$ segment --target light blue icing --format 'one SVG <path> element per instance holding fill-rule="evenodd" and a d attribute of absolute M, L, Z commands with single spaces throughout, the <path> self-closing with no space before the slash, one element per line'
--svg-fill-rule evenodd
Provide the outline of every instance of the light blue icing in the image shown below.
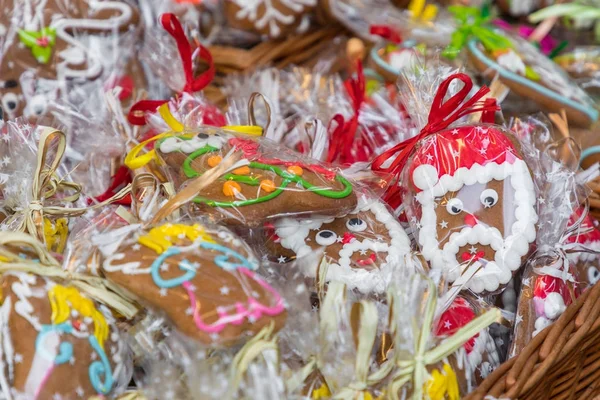
<path fill-rule="evenodd" d="M 89 340 L 90 344 L 95 351 L 100 356 L 100 360 L 94 361 L 90 366 L 88 371 L 91 383 L 93 387 L 98 393 L 105 394 L 109 393 L 113 385 L 113 379 L 111 367 L 108 358 L 106 354 L 98 342 L 95 336 L 90 335 Z M 103 383 L 101 376 L 105 377 Z"/>
<path fill-rule="evenodd" d="M 592 107 L 586 107 L 586 105 L 575 101 L 569 98 L 562 96 L 558 93 L 517 74 L 507 70 L 486 56 L 479 48 L 477 44 L 479 43 L 477 39 L 473 38 L 468 41 L 467 45 L 469 50 L 481 61 L 488 67 L 498 72 L 500 76 L 504 77 L 520 84 L 544 95 L 583 113 L 592 121 L 596 121 L 599 115 L 598 111 Z"/>
<path fill-rule="evenodd" d="M 180 254 L 182 250 L 176 246 L 171 246 L 154 260 L 150 268 L 152 277 L 155 284 L 162 288 L 171 288 L 179 286 L 188 281 L 194 278 L 197 272 L 195 267 L 188 261 L 184 259 L 179 264 L 180 270 L 184 271 L 184 275 L 169 279 L 163 279 L 160 274 L 160 267 L 168 257 Z M 209 250 L 214 250 L 223 253 L 215 256 L 214 261 L 216 265 L 228 271 L 232 271 L 240 267 L 246 268 L 254 271 L 257 267 L 237 252 L 229 248 L 214 243 L 204 242 L 200 242 L 199 247 Z M 236 260 L 233 262 L 229 260 L 234 259 Z"/>

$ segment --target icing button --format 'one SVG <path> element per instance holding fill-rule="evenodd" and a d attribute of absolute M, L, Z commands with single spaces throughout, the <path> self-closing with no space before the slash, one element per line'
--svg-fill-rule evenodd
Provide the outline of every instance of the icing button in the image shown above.
<path fill-rule="evenodd" d="M 207 162 L 210 167 L 214 167 L 218 165 L 222 160 L 222 157 L 220 156 L 215 155 L 208 158 Z"/>
<path fill-rule="evenodd" d="M 288 172 L 295 175 L 300 176 L 303 174 L 303 169 L 299 166 L 291 166 L 287 168 L 287 170 Z"/>
<path fill-rule="evenodd" d="M 276 187 L 274 182 L 271 180 L 262 180 L 260 183 L 260 188 L 264 191 L 268 193 L 275 191 Z"/>
<path fill-rule="evenodd" d="M 224 195 L 232 197 L 236 195 L 236 193 L 237 193 L 241 192 L 241 188 L 239 184 L 233 181 L 228 181 L 223 184 L 223 193 Z"/>

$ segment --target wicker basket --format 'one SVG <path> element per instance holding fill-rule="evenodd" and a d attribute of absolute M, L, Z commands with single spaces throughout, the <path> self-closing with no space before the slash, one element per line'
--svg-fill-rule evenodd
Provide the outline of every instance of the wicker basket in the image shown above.
<path fill-rule="evenodd" d="M 503 364 L 486 378 L 479 387 L 464 398 L 470 400 L 483 399 L 489 396 L 500 398 L 541 400 L 546 399 L 560 400 L 565 399 L 593 399 L 600 395 L 600 317 L 600 285 L 595 285 L 580 296 L 559 318 L 556 322 L 539 333 L 519 354 Z"/>

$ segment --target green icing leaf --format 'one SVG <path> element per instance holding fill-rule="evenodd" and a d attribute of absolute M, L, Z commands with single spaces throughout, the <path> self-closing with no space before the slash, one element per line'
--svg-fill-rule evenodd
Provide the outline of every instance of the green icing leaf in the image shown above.
<path fill-rule="evenodd" d="M 527 66 L 525 66 L 525 77 L 533 81 L 538 81 L 541 79 L 539 74 L 532 69 L 531 67 Z"/>
<path fill-rule="evenodd" d="M 43 64 L 47 64 L 51 58 L 53 47 L 56 42 L 56 32 L 54 28 L 44 27 L 39 32 L 35 31 L 18 30 L 19 40 L 26 46 L 31 49 L 32 54 L 39 63 Z"/>

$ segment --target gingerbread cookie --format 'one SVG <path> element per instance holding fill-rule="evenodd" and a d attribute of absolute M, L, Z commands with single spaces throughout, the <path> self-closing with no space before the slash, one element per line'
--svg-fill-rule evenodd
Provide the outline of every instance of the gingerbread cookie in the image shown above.
<path fill-rule="evenodd" d="M 219 221 L 236 225 L 259 226 L 267 219 L 285 215 L 318 211 L 326 215 L 338 215 L 356 208 L 356 197 L 351 183 L 333 169 L 318 165 L 303 162 L 294 155 L 247 137 L 237 137 L 224 131 L 215 134 L 199 133 L 192 135 L 177 135 L 162 139 L 156 145 L 157 154 L 173 172 L 172 176 L 177 186 L 189 179 L 195 178 L 218 165 L 229 151 L 241 152 L 243 157 L 229 172 L 204 189 L 194 201 L 193 212 L 210 216 Z M 279 158 L 289 155 L 287 159 Z"/>
<path fill-rule="evenodd" d="M 551 60 L 542 54 L 540 50 L 523 38 L 509 34 L 500 30 L 494 30 L 495 34 L 503 38 L 503 46 L 494 46 L 475 37 L 469 39 L 466 45 L 470 61 L 479 72 L 489 77 L 493 77 L 498 74 L 502 82 L 515 93 L 526 98 L 534 101 L 549 112 L 560 112 L 563 108 L 567 113 L 569 122 L 576 126 L 587 127 L 598 120 L 598 112 L 592 99 Z"/>
<path fill-rule="evenodd" d="M 108 233 L 106 237 L 97 237 L 95 242 L 102 242 L 100 249 L 105 258 L 100 269 L 108 279 L 119 285 L 153 309 L 163 313 L 170 319 L 178 330 L 192 338 L 207 344 L 233 345 L 256 333 L 269 324 L 274 324 L 276 331 L 283 326 L 286 316 L 283 299 L 268 283 L 256 273 L 257 263 L 250 250 L 243 242 L 223 228 L 209 230 L 199 225 L 165 224 L 146 231 L 130 226 L 120 229 L 126 234 Z"/>
<path fill-rule="evenodd" d="M 600 255 L 597 253 L 600 252 L 600 230 L 598 222 L 588 214 L 584 218 L 576 232 L 566 240 L 568 243 L 581 245 L 583 251 L 579 252 L 573 252 L 568 254 L 569 261 L 574 271 L 574 275 L 582 290 L 597 283 L 600 279 Z M 583 209 L 579 208 L 569 220 L 570 225 L 574 224 L 581 216 Z M 587 252 L 588 248 L 591 252 Z"/>
<path fill-rule="evenodd" d="M 82 0 L 31 2 L 20 0 L 0 0 L 0 8 L 4 11 L 0 16 L 0 108 L 5 119 L 12 119 L 22 115 L 33 118 L 44 114 L 48 105 L 59 97 L 65 86 L 66 80 L 79 82 L 98 78 L 102 72 L 102 60 L 90 52 L 90 45 L 83 42 L 85 34 L 105 35 L 134 29 L 139 21 L 139 14 L 136 8 L 128 3 L 120 0 L 105 0 L 90 2 Z"/>
<path fill-rule="evenodd" d="M 420 57 L 424 56 L 413 46 L 405 44 L 386 44 L 378 45 L 372 48 L 370 54 L 370 58 L 374 65 L 373 66 L 376 72 L 385 78 L 386 81 L 395 82 L 403 71 L 413 68 L 420 64 Z"/>
<path fill-rule="evenodd" d="M 310 25 L 310 18 L 309 13 L 314 10 L 317 4 L 317 0 L 227 0 L 224 2 L 225 12 L 225 16 L 230 26 L 236 28 L 253 32 L 273 38 L 284 37 L 296 31 L 305 31 Z"/>
<path fill-rule="evenodd" d="M 345 217 L 331 218 L 314 216 L 301 219 L 297 218 L 285 218 L 275 221 L 267 232 L 271 234 L 266 244 L 274 259 L 281 263 L 313 253 L 323 249 L 329 261 L 327 279 L 341 282 L 351 289 L 356 289 L 363 293 L 384 293 L 393 270 L 394 266 L 403 265 L 405 255 L 411 252 L 410 240 L 397 220 L 380 201 L 372 197 L 362 196 L 356 209 Z M 304 274 L 309 278 L 316 278 L 316 265 L 305 265 Z"/>
<path fill-rule="evenodd" d="M 520 152 L 520 147 L 503 128 L 493 125 L 474 126 L 464 126 L 446 130 L 426 138 L 419 144 L 407 166 L 407 182 L 412 191 L 405 199 L 410 222 L 419 229 L 418 240 L 424 258 L 431 263 L 432 268 L 444 271 L 448 280 L 452 282 L 458 279 L 468 264 L 478 261 L 481 267 L 465 286 L 476 293 L 499 291 L 506 285 L 525 260 L 536 237 L 536 193 L 530 171 Z"/>
<path fill-rule="evenodd" d="M 42 277 L 24 273 L 8 272 L 2 276 L 2 288 L 3 302 L 1 312 L 2 338 L 2 358 L 3 366 L 0 386 L 5 399 L 79 399 L 113 394 L 129 382 L 128 368 L 125 364 L 125 343 L 121 340 L 110 312 L 106 308 L 98 306 L 72 286 L 64 286 Z"/>
<path fill-rule="evenodd" d="M 490 336 L 489 328 L 485 328 L 476 335 L 471 338 L 452 355 L 450 356 L 449 361 L 457 374 L 461 393 L 465 394 L 469 392 L 486 378 L 489 373 L 490 373 L 500 365 L 500 360 L 494 339 Z M 440 317 L 435 333 L 436 336 L 442 338 L 451 336 L 464 326 L 473 320 L 477 315 L 475 306 L 462 297 L 457 297 L 450 306 Z"/>

